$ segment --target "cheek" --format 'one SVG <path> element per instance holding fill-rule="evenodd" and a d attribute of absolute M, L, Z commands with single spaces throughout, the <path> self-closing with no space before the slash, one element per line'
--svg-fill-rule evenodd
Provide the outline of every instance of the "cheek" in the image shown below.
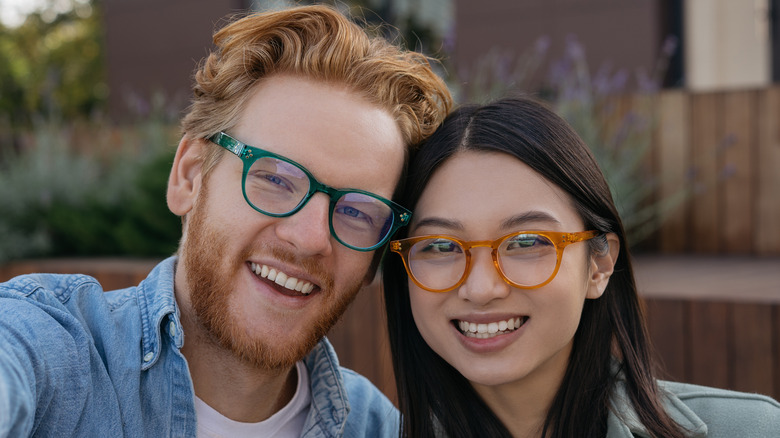
<path fill-rule="evenodd" d="M 569 299 L 584 300 L 587 295 L 591 268 L 590 263 L 590 259 L 586 250 L 588 245 L 578 245 L 567 248 L 564 254 L 558 273 L 549 286 L 553 289 L 560 290 L 566 290 Z"/>
<path fill-rule="evenodd" d="M 343 284 L 347 284 L 351 285 L 356 284 L 361 285 L 367 281 L 369 282 L 373 280 L 372 278 L 367 278 L 373 259 L 373 252 L 369 253 L 359 252 L 345 247 L 339 243 L 334 242 L 335 247 L 338 252 L 334 258 L 334 265 L 336 269 L 332 272 L 340 273 L 333 278 L 337 283 L 341 283 L 342 287 L 338 290 L 344 290 Z"/>
<path fill-rule="evenodd" d="M 427 343 L 435 349 L 435 339 L 434 335 L 442 331 L 442 327 L 437 326 L 446 323 L 445 319 L 441 310 L 442 294 L 437 294 L 423 290 L 413 284 L 409 284 L 410 304 L 414 321 L 420 333 Z"/>

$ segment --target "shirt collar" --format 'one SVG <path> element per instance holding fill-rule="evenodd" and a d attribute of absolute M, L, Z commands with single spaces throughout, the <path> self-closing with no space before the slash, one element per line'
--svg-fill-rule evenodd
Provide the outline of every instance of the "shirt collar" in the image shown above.
<path fill-rule="evenodd" d="M 330 430 L 334 436 L 342 436 L 347 416 L 350 410 L 349 402 L 338 360 L 335 351 L 327 338 L 323 338 L 304 359 L 304 363 L 309 371 L 311 392 L 312 396 L 311 403 L 311 409 L 304 430 L 311 427 L 309 419 L 318 418 L 324 428 Z"/>
<path fill-rule="evenodd" d="M 166 328 L 173 339 L 174 343 L 178 349 L 183 345 L 183 335 L 179 318 L 179 313 L 174 294 L 174 274 L 177 261 L 177 256 L 172 256 L 159 263 L 137 287 L 138 303 L 140 311 L 142 328 L 142 349 L 141 358 L 142 362 L 141 369 L 145 370 L 154 365 L 159 357 L 163 324 L 164 320 L 167 316 L 169 321 Z"/>
<path fill-rule="evenodd" d="M 614 391 L 611 398 L 611 407 L 608 419 L 608 431 L 607 438 L 634 437 L 632 436 L 647 437 L 651 436 L 641 421 L 626 391 L 624 375 L 619 370 Z M 706 437 L 708 430 L 706 424 L 686 405 L 672 392 L 665 390 L 663 382 L 659 382 L 659 388 L 662 399 L 662 407 L 674 421 L 689 433 L 688 437 L 695 438 Z M 613 369 L 619 369 L 620 365 L 613 360 Z"/>

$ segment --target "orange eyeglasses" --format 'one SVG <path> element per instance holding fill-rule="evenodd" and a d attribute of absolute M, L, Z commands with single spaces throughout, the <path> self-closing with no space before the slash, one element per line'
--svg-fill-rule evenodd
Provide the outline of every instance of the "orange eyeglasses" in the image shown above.
<path fill-rule="evenodd" d="M 414 283 L 421 288 L 433 292 L 447 292 L 460 286 L 469 275 L 471 263 L 471 248 L 480 247 L 491 247 L 493 263 L 503 279 L 512 286 L 523 289 L 533 289 L 542 287 L 553 280 L 559 269 L 564 249 L 571 244 L 589 240 L 601 234 L 592 230 L 571 233 L 546 231 L 516 231 L 492 241 L 464 241 L 453 236 L 441 235 L 428 235 L 391 241 L 390 250 L 397 253 L 402 257 L 406 271 Z"/>

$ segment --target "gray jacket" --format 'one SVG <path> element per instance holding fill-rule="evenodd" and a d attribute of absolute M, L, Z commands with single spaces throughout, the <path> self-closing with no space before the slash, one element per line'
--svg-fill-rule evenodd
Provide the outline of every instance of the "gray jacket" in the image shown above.
<path fill-rule="evenodd" d="M 780 437 L 780 403 L 767 396 L 733 391 L 682 383 L 659 381 L 659 388 L 666 393 L 664 408 L 675 421 L 690 432 L 690 437 L 727 438 L 759 438 Z M 628 400 L 622 380 L 619 380 L 611 400 L 611 410 L 608 420 L 608 429 L 607 438 L 618 438 L 651 437 L 640 422 L 634 409 Z"/>

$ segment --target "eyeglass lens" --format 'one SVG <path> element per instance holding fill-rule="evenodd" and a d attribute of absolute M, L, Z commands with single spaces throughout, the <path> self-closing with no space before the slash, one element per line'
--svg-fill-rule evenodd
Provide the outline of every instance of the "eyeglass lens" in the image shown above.
<path fill-rule="evenodd" d="M 244 184 L 244 191 L 251 204 L 264 212 L 276 215 L 284 215 L 294 210 L 301 204 L 305 202 L 310 189 L 311 179 L 301 168 L 292 163 L 273 157 L 262 157 L 254 162 L 248 170 Z M 377 198 L 359 192 L 346 192 L 341 195 L 331 207 L 330 218 L 332 229 L 337 238 L 349 245 L 359 248 L 370 248 L 384 239 L 391 229 L 394 217 L 391 207 Z"/>
<path fill-rule="evenodd" d="M 506 278 L 519 285 L 532 287 L 544 283 L 553 275 L 557 262 L 557 251 L 552 241 L 543 235 L 530 233 L 520 233 L 508 237 L 502 241 L 497 251 L 497 255 L 500 268 Z M 444 238 L 430 238 L 415 243 L 410 249 L 408 255 L 409 269 L 416 280 L 426 287 L 435 290 L 445 290 L 454 286 L 466 274 L 467 264 L 466 249 L 456 241 Z"/>

